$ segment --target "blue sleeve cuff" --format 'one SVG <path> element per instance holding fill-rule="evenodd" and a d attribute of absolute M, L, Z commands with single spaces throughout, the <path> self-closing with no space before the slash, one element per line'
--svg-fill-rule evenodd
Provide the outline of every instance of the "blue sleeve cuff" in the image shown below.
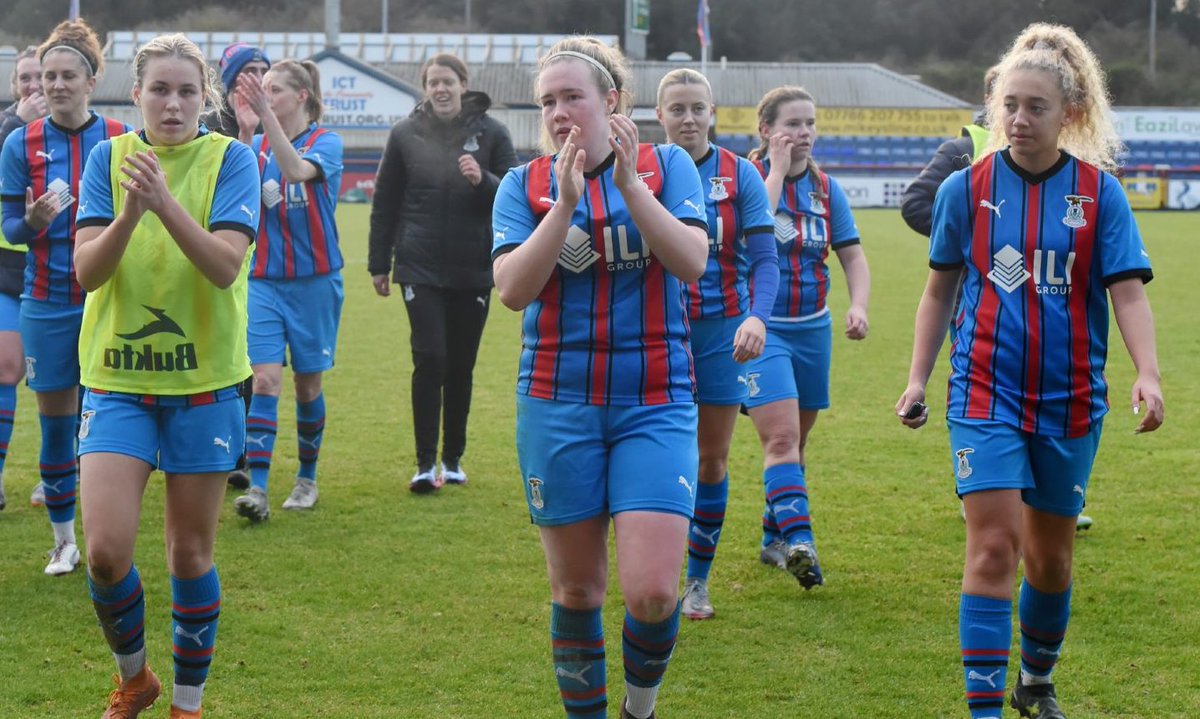
<path fill-rule="evenodd" d="M 11 244 L 27 244 L 40 233 L 33 229 L 24 219 L 25 206 L 23 198 L 20 202 L 4 201 L 3 206 L 3 217 L 2 228 L 5 239 Z"/>

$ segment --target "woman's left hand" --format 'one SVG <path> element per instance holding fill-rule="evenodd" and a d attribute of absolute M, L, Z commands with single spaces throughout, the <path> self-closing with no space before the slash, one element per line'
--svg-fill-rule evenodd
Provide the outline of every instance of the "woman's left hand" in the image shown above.
<path fill-rule="evenodd" d="M 482 180 L 482 171 L 480 165 L 473 155 L 465 153 L 458 158 L 459 172 L 474 186 L 478 186 Z"/>
<path fill-rule="evenodd" d="M 125 156 L 121 171 L 130 179 L 121 181 L 121 186 L 134 198 L 142 209 L 159 214 L 165 209 L 169 201 L 173 199 L 167 185 L 167 179 L 153 152 L 139 152 Z"/>
<path fill-rule="evenodd" d="M 1134 433 L 1152 432 L 1160 427 L 1164 419 L 1164 405 L 1160 383 L 1157 378 L 1139 376 L 1133 385 L 1132 394 L 1133 410 L 1136 414 L 1140 412 L 1140 406 L 1143 402 L 1145 406 L 1145 415 Z"/>
<path fill-rule="evenodd" d="M 609 125 L 612 133 L 608 139 L 609 144 L 615 155 L 613 182 L 622 193 L 637 187 L 637 183 L 641 182 L 637 175 L 638 143 L 638 133 L 635 123 L 625 115 L 615 114 L 609 117 Z"/>
<path fill-rule="evenodd" d="M 745 319 L 738 328 L 735 334 L 734 343 L 733 359 L 740 363 L 755 359 L 760 356 L 765 346 L 766 328 L 761 319 L 757 317 L 751 316 Z"/>
<path fill-rule="evenodd" d="M 861 340 L 867 337 L 869 329 L 867 315 L 866 311 L 860 308 L 852 306 L 847 312 L 845 320 L 845 336 L 852 340 Z"/>

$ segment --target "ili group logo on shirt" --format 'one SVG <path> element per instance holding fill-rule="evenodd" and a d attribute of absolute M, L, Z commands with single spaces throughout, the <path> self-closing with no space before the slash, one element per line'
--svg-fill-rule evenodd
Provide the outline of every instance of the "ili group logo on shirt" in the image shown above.
<path fill-rule="evenodd" d="M 575 225 L 571 225 L 559 256 L 558 263 L 567 269 L 578 274 L 582 272 L 601 257 L 592 247 L 590 235 Z"/>
<path fill-rule="evenodd" d="M 1011 293 L 1027 280 L 1031 275 L 1025 268 L 1023 255 L 1010 245 L 1006 245 L 993 255 L 993 268 L 986 276 L 1007 293 Z"/>

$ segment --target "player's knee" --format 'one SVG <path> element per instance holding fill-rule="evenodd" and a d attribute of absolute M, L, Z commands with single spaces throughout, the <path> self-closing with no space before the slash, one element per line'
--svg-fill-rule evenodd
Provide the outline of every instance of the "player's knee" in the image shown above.
<path fill-rule="evenodd" d="M 196 577 L 206 573 L 213 563 L 211 543 L 207 542 L 199 537 L 185 537 L 181 538 L 169 538 L 167 544 L 167 549 L 170 571 L 175 577 Z"/>
<path fill-rule="evenodd" d="M 991 582 L 1000 581 L 1012 574 L 1020 557 L 1019 538 L 1014 534 L 997 531 L 988 534 L 984 537 L 973 541 L 967 560 L 968 572 L 976 577 Z"/>
<path fill-rule="evenodd" d="M 18 353 L 0 353 L 0 384 L 5 385 L 15 385 L 19 383 L 23 376 L 25 367 L 23 357 Z"/>
<path fill-rule="evenodd" d="M 281 387 L 281 370 L 274 367 L 270 369 L 255 368 L 253 376 L 253 393 L 259 395 L 274 396 L 276 397 L 280 395 Z"/>
<path fill-rule="evenodd" d="M 604 601 L 607 587 L 601 582 L 566 582 L 560 581 L 552 584 L 552 594 L 555 602 L 562 606 L 573 609 L 591 609 L 602 605 Z"/>
<path fill-rule="evenodd" d="M 762 436 L 764 453 L 769 457 L 785 457 L 798 452 L 800 445 L 800 439 L 798 433 L 787 429 L 772 429 Z"/>
<path fill-rule="evenodd" d="M 699 467 L 698 478 L 700 483 L 707 484 L 718 484 L 723 480 L 727 470 L 727 460 L 724 456 L 718 457 L 706 457 L 702 454 L 699 460 Z"/>
<path fill-rule="evenodd" d="M 97 583 L 109 585 L 115 584 L 121 580 L 128 571 L 131 564 L 131 559 L 111 545 L 104 542 L 102 537 L 95 536 L 88 536 L 87 561 L 89 573 Z"/>
<path fill-rule="evenodd" d="M 1028 552 L 1024 555 L 1025 575 L 1036 588 L 1048 592 L 1058 592 L 1063 591 L 1071 584 L 1072 566 L 1072 554 L 1069 547 L 1055 547 L 1052 551 Z"/>
<path fill-rule="evenodd" d="M 649 623 L 655 623 L 663 621 L 672 615 L 678 602 L 678 593 L 674 586 L 663 585 L 659 586 L 644 587 L 633 591 L 626 591 L 625 598 L 626 607 L 632 616 L 640 622 Z"/>

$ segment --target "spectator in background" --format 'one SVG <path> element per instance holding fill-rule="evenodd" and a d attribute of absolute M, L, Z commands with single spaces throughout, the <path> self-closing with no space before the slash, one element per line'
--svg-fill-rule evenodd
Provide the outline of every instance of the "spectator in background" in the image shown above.
<path fill-rule="evenodd" d="M 961 136 L 944 142 L 917 178 L 910 183 L 901 196 L 901 216 L 912 230 L 928 237 L 931 233 L 933 202 L 937 189 L 950 174 L 971 164 L 986 144 L 989 134 L 986 124 L 986 111 L 982 111 L 975 117 L 975 122 L 962 128 Z M 984 107 L 989 102 L 998 67 L 992 66 L 986 73 L 984 79 Z"/>
<path fill-rule="evenodd" d="M 18 319 L 25 264 L 25 250 L 0 239 L 0 511 L 6 506 L 3 478 L 3 470 L 14 422 L 17 397 L 16 386 L 24 376 L 24 350 L 20 339 Z M 48 106 L 41 86 L 41 66 L 36 47 L 30 46 L 18 55 L 12 72 L 11 83 L 14 104 L 0 112 L 0 147 L 9 134 L 48 113 Z M 44 505 L 44 490 L 40 480 L 35 486 L 30 499 L 32 506 L 39 507 Z"/>
<path fill-rule="evenodd" d="M 414 366 L 411 384 L 417 467 L 409 488 L 418 493 L 433 492 L 445 483 L 465 485 L 467 478 L 460 462 L 464 453 L 474 365 L 490 302 L 492 279 L 490 256 L 492 206 L 501 177 L 518 162 L 505 125 L 485 114 L 491 102 L 486 94 L 469 90 L 467 65 L 453 54 L 437 54 L 423 65 L 420 77 L 426 96 L 409 117 L 393 126 L 378 170 L 371 213 L 368 268 L 377 294 L 390 296 L 389 269 L 392 282 L 400 284 L 411 327 L 411 344 Z M 435 473 L 440 420 L 443 435 L 442 462 Z"/>
<path fill-rule="evenodd" d="M 246 102 L 238 100 L 234 92 L 237 86 L 237 79 L 243 75 L 248 75 L 260 81 L 271 65 L 270 59 L 262 49 L 243 42 L 237 42 L 226 47 L 221 56 L 219 71 L 224 93 L 221 106 L 201 116 L 201 121 L 211 130 L 249 144 L 254 136 L 263 132 L 259 118 Z"/>

